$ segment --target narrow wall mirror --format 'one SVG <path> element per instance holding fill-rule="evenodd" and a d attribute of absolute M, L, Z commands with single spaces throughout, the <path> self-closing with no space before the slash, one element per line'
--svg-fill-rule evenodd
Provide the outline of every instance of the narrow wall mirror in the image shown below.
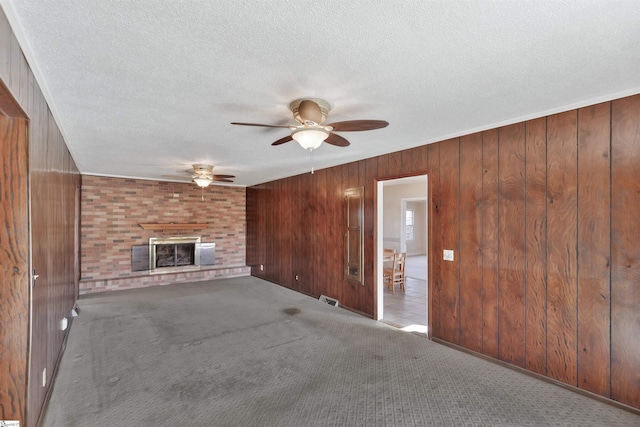
<path fill-rule="evenodd" d="M 356 187 L 347 189 L 344 196 L 345 218 L 345 280 L 356 283 L 363 284 L 363 275 L 362 271 L 363 261 L 363 242 L 364 232 L 363 228 L 364 218 L 364 187 Z"/>

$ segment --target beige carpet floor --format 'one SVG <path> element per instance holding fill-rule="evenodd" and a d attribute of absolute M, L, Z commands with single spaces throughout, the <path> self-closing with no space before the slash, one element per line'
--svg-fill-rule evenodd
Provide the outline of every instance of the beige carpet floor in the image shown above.
<path fill-rule="evenodd" d="M 115 292 L 80 298 L 80 316 L 74 320 L 42 427 L 161 426 L 542 426 L 639 426 L 640 416 L 572 392 L 372 320 L 256 278 L 243 278 Z"/>

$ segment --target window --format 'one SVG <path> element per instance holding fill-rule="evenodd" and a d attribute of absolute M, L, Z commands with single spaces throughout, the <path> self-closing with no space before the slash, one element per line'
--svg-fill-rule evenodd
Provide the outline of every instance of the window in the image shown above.
<path fill-rule="evenodd" d="M 406 241 L 410 241 L 414 240 L 414 210 L 410 210 L 408 209 L 405 213 L 405 221 Z"/>

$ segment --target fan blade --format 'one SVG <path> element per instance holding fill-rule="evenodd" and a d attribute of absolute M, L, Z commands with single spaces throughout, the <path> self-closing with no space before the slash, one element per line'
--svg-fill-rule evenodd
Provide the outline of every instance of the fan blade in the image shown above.
<path fill-rule="evenodd" d="M 290 134 L 272 143 L 273 146 L 280 145 L 287 142 L 292 141 L 293 139 Z"/>
<path fill-rule="evenodd" d="M 350 121 L 346 121 L 338 122 L 330 124 L 326 124 L 325 126 L 331 126 L 333 130 L 338 132 L 345 131 L 362 131 L 373 130 L 382 128 L 387 127 L 389 123 L 387 121 L 377 120 L 352 120 Z"/>
<path fill-rule="evenodd" d="M 232 183 L 233 181 L 229 179 L 218 178 L 215 177 L 214 176 L 213 181 L 220 182 L 227 182 Z"/>
<path fill-rule="evenodd" d="M 350 145 L 349 141 L 348 141 L 344 138 L 343 137 L 336 134 L 331 133 L 324 142 L 328 143 L 329 144 L 341 147 L 345 147 Z"/>
<path fill-rule="evenodd" d="M 281 128 L 288 128 L 291 126 L 283 125 L 271 125 L 265 124 L 249 123 L 231 122 L 232 125 L 252 126 L 262 127 Z"/>
<path fill-rule="evenodd" d="M 228 179 L 235 178 L 235 176 L 231 175 L 213 175 L 213 179 Z"/>

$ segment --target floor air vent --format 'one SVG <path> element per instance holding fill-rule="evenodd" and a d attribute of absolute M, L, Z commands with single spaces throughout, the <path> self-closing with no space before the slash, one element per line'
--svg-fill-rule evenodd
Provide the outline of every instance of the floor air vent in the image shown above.
<path fill-rule="evenodd" d="M 322 295 L 319 297 L 319 301 L 324 302 L 332 306 L 337 307 L 338 305 L 338 300 L 336 299 L 331 298 L 324 295 Z"/>

